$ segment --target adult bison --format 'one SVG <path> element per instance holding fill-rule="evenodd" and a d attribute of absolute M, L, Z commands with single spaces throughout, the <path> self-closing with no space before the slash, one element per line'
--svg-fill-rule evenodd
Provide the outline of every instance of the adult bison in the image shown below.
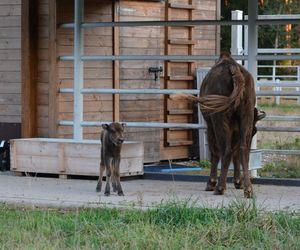
<path fill-rule="evenodd" d="M 255 107 L 256 97 L 253 78 L 249 72 L 235 61 L 228 53 L 222 53 L 219 59 L 207 74 L 202 83 L 199 97 L 186 94 L 180 94 L 171 96 L 172 99 L 185 99 L 189 101 L 199 103 L 202 114 L 207 124 L 207 134 L 209 147 L 211 154 L 211 171 L 206 190 L 209 191 L 215 190 L 215 194 L 225 194 L 227 174 L 230 162 L 232 159 L 235 167 L 234 176 L 235 188 L 240 188 L 244 187 L 244 195 L 248 198 L 252 197 L 253 191 L 250 180 L 248 163 L 252 138 L 256 131 L 255 123 L 266 115 L 263 113 L 259 113 Z M 221 159 L 221 174 L 217 183 L 217 165 Z M 242 166 L 244 176 L 242 181 L 240 175 L 240 163 Z"/>

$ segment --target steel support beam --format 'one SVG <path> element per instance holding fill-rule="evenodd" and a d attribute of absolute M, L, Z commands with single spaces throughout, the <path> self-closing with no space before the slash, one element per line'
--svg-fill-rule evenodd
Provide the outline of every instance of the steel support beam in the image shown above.
<path fill-rule="evenodd" d="M 175 20 L 173 21 L 131 21 L 109 22 L 96 22 L 82 23 L 82 28 L 110 27 L 136 27 L 145 26 L 143 27 L 152 26 L 175 26 L 177 27 L 191 25 L 191 26 L 208 25 L 221 25 L 225 26 L 238 25 L 247 25 L 247 20 L 195 20 L 187 21 Z M 265 19 L 257 20 L 257 24 L 262 25 L 290 24 L 299 24 L 300 18 L 294 18 L 278 19 L 275 18 L 271 19 L 263 20 Z M 58 26 L 61 28 L 74 28 L 74 23 L 65 23 Z M 249 5 L 250 0 L 248 2 Z"/>
<path fill-rule="evenodd" d="M 134 60 L 172 60 L 176 61 L 197 60 L 207 60 L 211 61 L 216 60 L 220 57 L 217 55 L 192 55 L 188 56 L 180 55 L 120 55 L 116 56 L 96 55 L 92 55 L 90 56 L 81 56 L 82 61 L 108 61 L 121 60 L 125 61 Z M 300 60 L 300 55 L 254 55 L 255 60 Z M 234 60 L 247 60 L 249 56 L 243 55 L 233 55 Z M 74 60 L 74 56 L 60 56 L 58 60 L 65 61 L 70 61 Z"/>
<path fill-rule="evenodd" d="M 199 94 L 199 90 L 195 89 L 100 89 L 88 88 L 86 89 L 82 89 L 81 92 L 83 94 L 163 94 L 168 95 L 182 93 L 192 94 L 196 95 Z M 62 88 L 58 91 L 61 93 L 74 93 L 74 90 L 71 88 Z"/>
<path fill-rule="evenodd" d="M 83 20 L 83 14 L 84 0 L 75 0 L 75 12 L 74 41 L 74 103 L 73 118 L 74 122 L 73 131 L 73 139 L 83 139 L 83 130 L 81 124 L 83 120 L 83 95 L 81 94 L 81 90 L 83 87 L 83 63 L 81 59 L 83 52 L 83 36 L 82 31 L 81 24 Z"/>

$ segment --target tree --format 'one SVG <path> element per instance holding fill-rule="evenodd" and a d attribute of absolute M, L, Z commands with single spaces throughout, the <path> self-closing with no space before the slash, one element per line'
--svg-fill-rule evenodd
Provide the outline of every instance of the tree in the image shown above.
<path fill-rule="evenodd" d="M 300 25 L 265 25 L 263 26 L 259 26 L 258 31 L 258 48 L 295 48 L 299 47 L 300 43 Z M 259 0 L 259 14 L 264 15 L 295 14 L 300 14 L 300 0 Z M 221 0 L 221 14 L 223 19 L 227 20 L 231 20 L 231 10 L 242 10 L 246 16 L 247 13 L 248 1 L 232 0 Z M 230 51 L 231 41 L 231 37 L 230 26 L 223 26 L 221 30 L 221 50 Z"/>

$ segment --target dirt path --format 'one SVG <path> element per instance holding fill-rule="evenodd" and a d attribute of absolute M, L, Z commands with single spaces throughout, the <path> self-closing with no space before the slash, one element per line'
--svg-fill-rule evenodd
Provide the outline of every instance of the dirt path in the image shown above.
<path fill-rule="evenodd" d="M 167 200 L 185 200 L 190 199 L 196 202 L 197 206 L 213 207 L 226 206 L 233 201 L 242 200 L 246 201 L 241 190 L 235 190 L 230 183 L 225 196 L 216 196 L 209 192 L 203 191 L 205 187 L 205 183 L 143 180 L 138 180 L 122 181 L 125 197 L 120 197 L 114 194 L 109 197 L 103 195 L 95 192 L 96 181 L 86 180 L 66 180 L 51 178 L 20 177 L 0 175 L 0 201 L 6 203 L 30 206 L 53 207 L 99 207 L 103 206 L 114 207 L 129 207 L 148 208 Z M 258 207 L 268 210 L 300 210 L 300 187 L 294 187 L 270 186 L 260 185 L 254 185 L 254 189 L 257 201 L 256 202 Z"/>

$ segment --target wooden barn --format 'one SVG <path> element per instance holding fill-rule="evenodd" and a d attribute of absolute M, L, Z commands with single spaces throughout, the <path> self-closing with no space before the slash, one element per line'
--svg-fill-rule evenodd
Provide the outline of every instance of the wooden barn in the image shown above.
<path fill-rule="evenodd" d="M 74 84 L 74 60 L 62 60 L 74 56 L 74 28 L 70 24 L 74 23 L 74 0 L 0 0 L 0 137 L 7 139 L 24 137 L 65 138 L 69 139 L 74 137 L 72 124 L 66 122 L 74 120 L 74 96 L 72 91 Z M 113 27 L 109 26 L 82 28 L 82 51 L 85 56 L 158 55 L 212 55 L 219 54 L 219 27 L 211 25 L 162 26 L 141 26 Z M 195 72 L 198 67 L 211 66 L 214 61 L 170 60 L 104 60 L 83 60 L 83 88 L 90 89 L 195 89 Z M 167 95 L 155 94 L 120 94 L 88 93 L 82 95 L 83 111 L 83 121 L 95 122 L 110 121 L 135 122 L 193 123 L 198 118 L 193 115 L 193 107 L 184 102 L 171 102 Z M 206 20 L 220 19 L 220 0 L 100 0 L 84 0 L 83 21 L 87 23 L 100 22 L 198 20 Z M 130 141 L 139 141 L 144 143 L 144 162 L 150 162 L 169 159 L 182 159 L 198 155 L 198 137 L 193 129 L 169 129 L 127 126 L 126 131 L 126 139 Z M 100 126 L 85 126 L 83 130 L 83 139 L 100 140 Z"/>

